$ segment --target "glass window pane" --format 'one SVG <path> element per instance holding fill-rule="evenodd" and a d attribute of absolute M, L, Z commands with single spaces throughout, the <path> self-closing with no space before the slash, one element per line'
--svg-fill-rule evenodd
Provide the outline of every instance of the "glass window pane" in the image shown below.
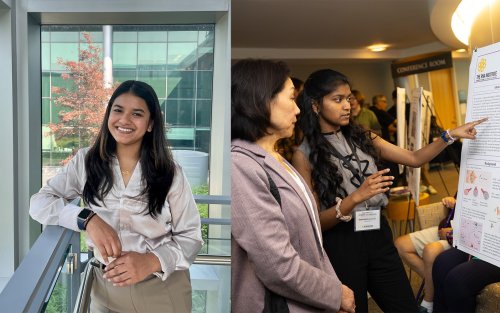
<path fill-rule="evenodd" d="M 113 66 L 121 68 L 135 68 L 137 65 L 137 43 L 113 43 Z"/>
<path fill-rule="evenodd" d="M 113 42 L 137 42 L 137 32 L 135 31 L 113 31 Z"/>
<path fill-rule="evenodd" d="M 191 71 L 167 71 L 167 98 L 194 98 L 195 92 L 195 72 Z"/>
<path fill-rule="evenodd" d="M 212 81 L 213 73 L 210 71 L 199 71 L 198 73 L 197 71 L 198 78 L 197 85 L 198 83 L 197 93 L 197 97 L 201 99 L 211 99 L 212 97 Z"/>
<path fill-rule="evenodd" d="M 214 32 L 212 31 L 199 31 L 198 34 L 198 41 L 199 45 L 212 46 L 214 45 L 213 41 L 214 37 Z"/>
<path fill-rule="evenodd" d="M 166 104 L 166 109 L 165 113 L 166 119 L 167 124 L 171 127 L 178 126 L 194 126 L 194 100 L 173 100 L 167 99 Z"/>
<path fill-rule="evenodd" d="M 169 43 L 168 46 L 168 61 L 167 61 L 169 69 L 196 69 L 197 57 L 197 43 Z"/>
<path fill-rule="evenodd" d="M 159 98 L 160 107 L 162 114 L 163 120 L 165 124 L 165 128 L 167 131 L 168 133 L 168 125 L 166 125 L 166 99 L 163 99 Z"/>
<path fill-rule="evenodd" d="M 179 150 L 182 149 L 190 150 L 194 150 L 194 140 L 170 139 L 170 131 L 167 135 L 167 139 L 169 144 L 171 147 L 171 149 Z"/>
<path fill-rule="evenodd" d="M 51 88 L 52 96 L 55 96 L 56 94 L 54 87 L 63 87 L 68 89 L 71 90 L 74 88 L 74 82 L 70 79 L 64 79 L 62 75 L 64 74 L 60 73 L 57 73 L 53 72 L 52 75 L 52 83 Z"/>
<path fill-rule="evenodd" d="M 113 81 L 116 83 L 120 83 L 124 82 L 128 80 L 137 80 L 137 72 L 134 70 L 114 70 L 113 73 Z"/>
<path fill-rule="evenodd" d="M 50 32 L 47 28 L 42 26 L 41 33 L 41 42 L 50 42 Z"/>
<path fill-rule="evenodd" d="M 50 71 L 50 65 L 51 61 L 50 52 L 50 43 L 42 43 L 41 46 L 41 59 L 42 71 Z"/>
<path fill-rule="evenodd" d="M 59 123 L 59 111 L 60 113 L 63 109 L 61 106 L 57 105 L 53 102 L 52 101 L 51 110 L 51 123 L 55 123 L 55 124 Z"/>
<path fill-rule="evenodd" d="M 167 31 L 142 31 L 138 32 L 138 41 L 141 42 L 167 42 Z"/>
<path fill-rule="evenodd" d="M 167 55 L 166 50 L 167 47 L 166 43 L 138 43 L 138 63 L 140 69 L 145 69 L 154 70 L 152 69 L 161 70 L 166 70 Z"/>
<path fill-rule="evenodd" d="M 43 99 L 42 100 L 42 124 L 49 124 L 50 122 L 50 100 L 49 98 L 45 98 Z"/>
<path fill-rule="evenodd" d="M 103 42 L 103 35 L 102 31 L 82 31 L 84 32 L 80 32 L 80 41 L 82 42 L 86 42 L 86 40 L 84 36 L 84 34 L 89 34 L 90 36 L 91 42 Z"/>
<path fill-rule="evenodd" d="M 51 61 L 51 70 L 64 70 L 65 66 L 62 64 L 58 64 L 58 60 L 63 62 L 72 61 L 78 62 L 78 54 L 79 52 L 77 43 L 51 43 L 51 55 L 50 53 Z"/>
<path fill-rule="evenodd" d="M 99 54 L 102 59 L 103 55 L 103 44 L 101 43 L 92 43 L 92 47 L 93 45 L 95 49 L 96 48 L 100 50 L 100 54 Z M 88 50 L 89 46 L 89 44 L 85 43 L 81 43 L 80 46 L 80 51 L 84 50 Z"/>
<path fill-rule="evenodd" d="M 195 144 L 195 150 L 204 152 L 209 153 L 210 147 L 210 139 L 211 134 L 210 130 L 198 130 L 196 131 Z"/>
<path fill-rule="evenodd" d="M 173 149 L 199 150 L 207 153 L 210 149 L 211 110 L 213 93 L 213 80 L 214 24 L 199 25 L 113 25 L 113 81 L 117 84 L 130 79 L 145 81 L 154 88 L 160 100 L 165 123 L 169 127 L 168 136 Z M 80 49 L 88 48 L 83 34 L 89 33 L 94 44 L 101 49 L 101 58 L 103 54 L 103 38 L 102 25 L 52 25 L 41 27 L 42 50 L 41 55 L 42 71 L 41 75 L 42 91 L 42 121 L 45 126 L 50 122 L 58 123 L 61 109 L 52 103 L 58 96 L 50 86 L 74 89 L 72 82 L 61 78 L 61 73 L 67 71 L 66 67 L 57 64 L 57 58 L 61 57 L 65 61 L 78 61 Z M 79 139 L 67 137 L 58 139 L 43 135 L 43 164 L 59 167 L 61 161 L 70 153 L 73 146 L 78 143 Z M 44 179 L 49 176 L 44 173 Z"/>
<path fill-rule="evenodd" d="M 78 42 L 79 35 L 79 31 L 58 31 L 53 29 L 51 33 L 51 42 Z"/>
<path fill-rule="evenodd" d="M 42 72 L 42 77 L 41 81 L 42 89 L 42 97 L 50 97 L 50 72 Z"/>
<path fill-rule="evenodd" d="M 144 81 L 145 82 L 152 86 L 156 93 L 159 98 L 165 98 L 166 96 L 166 72 L 164 71 L 138 71 L 138 80 Z"/>
<path fill-rule="evenodd" d="M 193 292 L 192 293 L 192 311 L 197 313 L 202 312 L 230 312 L 230 295 L 225 286 L 231 286 L 231 267 L 222 265 L 193 264 L 190 268 Z M 230 241 L 229 239 L 225 241 Z"/>
<path fill-rule="evenodd" d="M 201 70 L 213 70 L 213 47 L 201 47 L 201 45 L 198 49 L 198 69 Z"/>
<path fill-rule="evenodd" d="M 212 101 L 210 100 L 197 100 L 196 103 L 196 127 L 210 127 L 211 123 L 211 109 Z"/>
<path fill-rule="evenodd" d="M 198 31 L 194 30 L 196 31 L 169 31 L 168 37 L 168 41 L 171 42 L 197 42 L 198 38 Z"/>

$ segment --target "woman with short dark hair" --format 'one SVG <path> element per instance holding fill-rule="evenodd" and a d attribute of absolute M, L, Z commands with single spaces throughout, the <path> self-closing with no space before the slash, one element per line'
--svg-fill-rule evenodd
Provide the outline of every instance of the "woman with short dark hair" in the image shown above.
<path fill-rule="evenodd" d="M 351 290 L 340 283 L 323 249 L 321 232 L 314 198 L 299 174 L 292 167 L 274 148 L 277 140 L 291 136 L 299 109 L 295 104 L 294 89 L 287 66 L 283 63 L 264 60 L 242 60 L 233 65 L 231 90 L 232 186 L 232 312 L 278 312 L 271 308 L 281 307 L 282 312 L 334 312 L 341 311 L 354 312 L 354 301 Z"/>

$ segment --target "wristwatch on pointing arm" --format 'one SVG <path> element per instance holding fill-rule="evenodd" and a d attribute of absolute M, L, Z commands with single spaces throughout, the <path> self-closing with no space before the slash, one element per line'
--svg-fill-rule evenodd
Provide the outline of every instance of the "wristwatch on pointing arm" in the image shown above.
<path fill-rule="evenodd" d="M 77 224 L 79 229 L 83 231 L 87 230 L 86 229 L 87 224 L 90 220 L 96 213 L 95 213 L 91 210 L 87 208 L 83 208 L 78 215 L 77 220 Z"/>

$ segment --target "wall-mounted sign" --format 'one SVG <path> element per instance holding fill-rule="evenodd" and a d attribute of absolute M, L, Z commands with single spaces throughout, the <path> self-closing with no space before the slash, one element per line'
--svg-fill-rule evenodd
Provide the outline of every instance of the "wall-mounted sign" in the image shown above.
<path fill-rule="evenodd" d="M 406 62 L 401 62 L 399 61 L 393 62 L 391 66 L 392 70 L 392 74 L 393 78 L 411 75 L 436 70 L 452 67 L 452 57 L 451 52 L 446 52 L 440 54 L 429 56 Z"/>

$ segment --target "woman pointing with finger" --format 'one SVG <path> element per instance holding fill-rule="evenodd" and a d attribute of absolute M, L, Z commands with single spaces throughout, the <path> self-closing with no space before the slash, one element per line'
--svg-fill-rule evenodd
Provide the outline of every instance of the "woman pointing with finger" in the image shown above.
<path fill-rule="evenodd" d="M 303 177 L 313 191 L 320 210 L 320 221 L 324 237 L 325 249 L 341 281 L 355 292 L 356 312 L 368 312 L 367 293 L 368 291 L 384 312 L 417 312 L 418 308 L 401 261 L 393 244 L 391 231 L 385 218 L 381 218 L 380 211 L 389 202 L 385 193 L 392 184 L 393 176 L 387 176 L 388 169 L 378 170 L 376 162 L 380 159 L 413 167 L 418 167 L 430 161 L 456 139 L 461 138 L 475 139 L 476 131 L 474 127 L 485 120 L 474 121 L 445 132 L 441 135 L 442 140 L 438 140 L 417 151 L 411 151 L 399 148 L 371 132 L 350 121 L 350 103 L 353 98 L 350 84 L 346 76 L 333 70 L 327 69 L 314 72 L 306 81 L 298 102 L 301 111 L 299 125 L 303 132 L 305 140 L 293 155 L 293 165 Z"/>

